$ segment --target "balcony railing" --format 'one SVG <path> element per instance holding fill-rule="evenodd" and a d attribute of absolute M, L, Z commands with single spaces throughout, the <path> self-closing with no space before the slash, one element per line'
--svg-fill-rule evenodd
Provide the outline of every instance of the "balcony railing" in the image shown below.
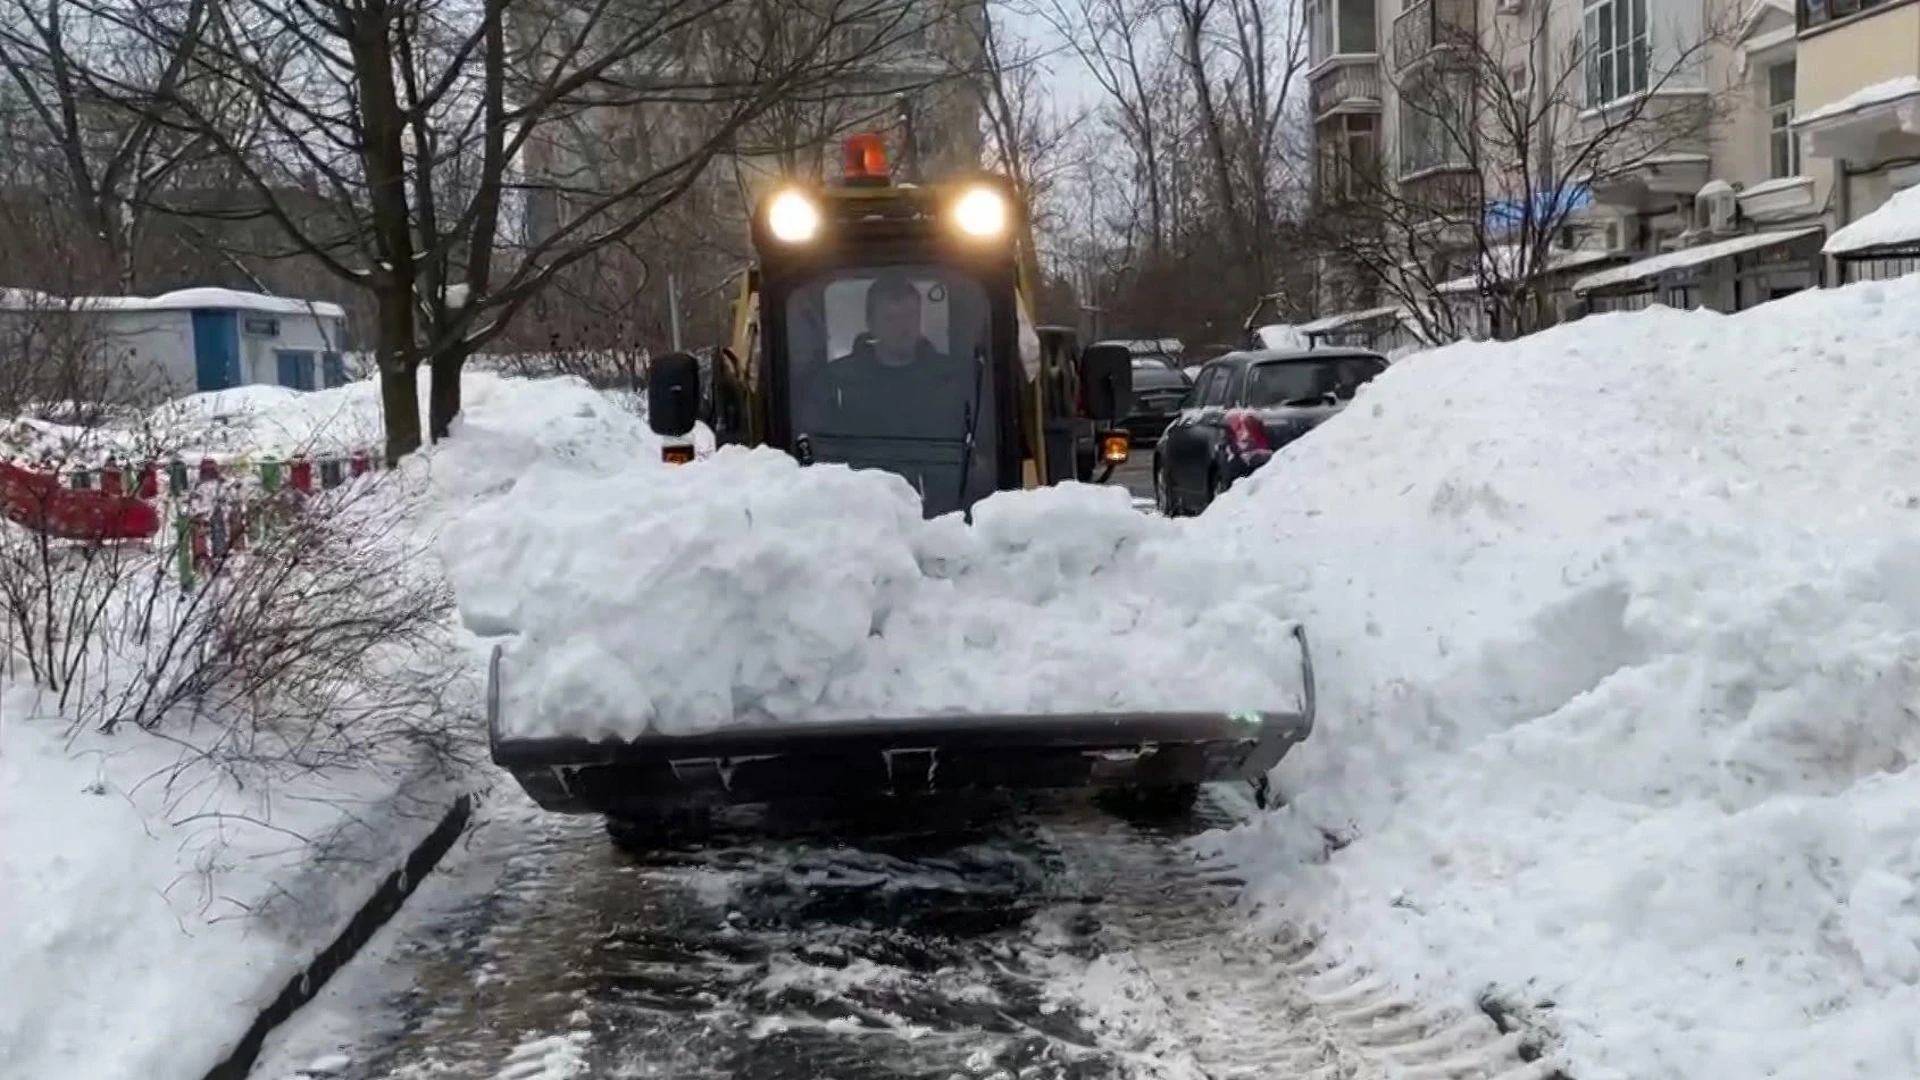
<path fill-rule="evenodd" d="M 1310 84 L 1310 114 L 1317 119 L 1338 111 L 1379 111 L 1383 101 L 1382 81 L 1377 56 L 1371 53 L 1332 57 L 1314 72 Z"/>
<path fill-rule="evenodd" d="M 1392 61 L 1396 69 L 1411 66 L 1439 48 L 1450 47 L 1472 48 L 1477 42 L 1476 0 L 1419 0 L 1395 17 L 1392 29 Z"/>

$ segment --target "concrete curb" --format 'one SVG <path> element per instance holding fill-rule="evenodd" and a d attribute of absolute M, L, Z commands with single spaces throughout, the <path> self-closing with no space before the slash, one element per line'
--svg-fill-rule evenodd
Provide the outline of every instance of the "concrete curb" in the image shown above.
<path fill-rule="evenodd" d="M 463 831 L 472 814 L 472 796 L 464 794 L 457 798 L 432 831 L 412 850 L 403 866 L 392 873 L 377 887 L 336 938 L 284 987 L 278 996 L 260 1012 L 227 1057 L 205 1073 L 205 1080 L 244 1080 L 257 1059 L 268 1035 L 303 1005 L 310 1001 L 336 972 L 345 965 L 396 912 L 421 881 L 439 863 Z"/>

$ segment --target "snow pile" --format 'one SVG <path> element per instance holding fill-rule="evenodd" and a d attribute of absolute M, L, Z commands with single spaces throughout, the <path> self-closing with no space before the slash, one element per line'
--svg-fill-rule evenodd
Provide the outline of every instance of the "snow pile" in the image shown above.
<path fill-rule="evenodd" d="M 1735 317 L 1664 310 L 1595 317 L 1512 344 L 1463 344 L 1407 359 L 1369 386 L 1353 406 L 1198 519 L 1194 542 L 1280 569 L 1286 606 L 1320 643 L 1321 727 L 1278 770 L 1291 806 L 1220 844 L 1267 877 L 1264 899 L 1422 993 L 1462 1003 L 1488 985 L 1529 1004 L 1555 1003 L 1571 1073 L 1587 1080 L 1735 1077 L 1920 1076 L 1920 772 L 1920 452 L 1911 435 L 1920 399 L 1920 276 L 1783 299 Z"/>
<path fill-rule="evenodd" d="M 244 787 L 173 740 L 131 730 L 114 737 L 74 731 L 27 687 L 14 682 L 0 693 L 0 927 L 0 1077 L 141 1077 L 162 1080 L 204 1077 L 293 974 L 337 934 L 373 887 L 433 825 L 452 795 L 446 784 L 398 758 L 355 771 L 284 776 Z"/>
<path fill-rule="evenodd" d="M 1822 248 L 1824 253 L 1834 255 L 1848 254 L 1882 246 L 1920 243 L 1920 186 L 1896 191 L 1884 205 L 1834 233 Z"/>
<path fill-rule="evenodd" d="M 467 627 L 483 635 L 510 635 L 502 721 L 514 734 L 598 737 L 709 730 L 734 723 L 914 716 L 961 711 L 1034 712 L 1152 708 L 1223 709 L 1292 708 L 1297 700 L 1288 623 L 1260 589 L 1246 590 L 1232 565 L 1183 552 L 1171 523 L 1139 514 L 1121 488 L 1072 485 L 1059 491 L 1003 493 L 978 505 L 972 529 L 955 516 L 923 522 L 918 494 L 894 474 L 826 465 L 803 468 L 783 453 L 729 448 L 693 467 L 669 467 L 642 453 L 610 472 L 603 456 L 586 463 L 544 459 L 525 471 L 511 489 L 447 526 L 442 549 Z M 458 438 L 440 463 L 463 460 Z"/>

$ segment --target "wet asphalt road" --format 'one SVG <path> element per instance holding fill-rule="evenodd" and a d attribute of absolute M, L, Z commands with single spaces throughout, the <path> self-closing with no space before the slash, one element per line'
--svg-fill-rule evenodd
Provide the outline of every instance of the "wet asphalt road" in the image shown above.
<path fill-rule="evenodd" d="M 1144 500 L 1150 508 L 1153 495 L 1153 486 L 1151 470 L 1152 452 L 1151 445 L 1133 447 L 1128 461 L 1116 469 L 1108 483 L 1123 484 L 1137 500 Z"/>
<path fill-rule="evenodd" d="M 574 1077 L 659 1077 L 744 1080 L 959 1080 L 1115 1080 L 1179 1075 L 1099 1038 L 1057 976 L 1085 969 L 1104 949 L 1099 905 L 1110 888 L 1070 865 L 1059 837 L 1163 855 L 1174 839 L 1229 820 L 1215 808 L 1162 824 L 1129 823 L 1082 800 L 937 806 L 892 818 L 886 827 L 838 822 L 763 832 L 768 823 L 751 821 L 702 850 L 630 855 L 614 850 L 595 821 L 516 812 L 486 825 L 465 870 L 401 919 L 317 1003 L 323 1016 L 264 1057 L 255 1078 L 334 1077 L 340 1080 L 567 1080 Z"/>

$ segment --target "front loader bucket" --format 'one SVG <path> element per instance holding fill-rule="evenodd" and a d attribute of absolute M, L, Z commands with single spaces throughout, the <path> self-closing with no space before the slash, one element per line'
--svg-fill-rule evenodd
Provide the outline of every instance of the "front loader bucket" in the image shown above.
<path fill-rule="evenodd" d="M 698 806 L 816 803 L 871 796 L 1043 789 L 1168 787 L 1235 780 L 1258 784 L 1312 729 L 1316 704 L 1312 663 L 1304 631 L 1296 626 L 1304 691 L 1300 710 L 1280 712 L 1141 712 L 1010 715 L 956 715 L 739 726 L 693 735 L 648 734 L 631 740 L 505 737 L 499 723 L 501 648 L 494 648 L 489 676 L 488 717 L 492 759 L 511 773 L 536 803 L 551 812 L 618 816 Z"/>

